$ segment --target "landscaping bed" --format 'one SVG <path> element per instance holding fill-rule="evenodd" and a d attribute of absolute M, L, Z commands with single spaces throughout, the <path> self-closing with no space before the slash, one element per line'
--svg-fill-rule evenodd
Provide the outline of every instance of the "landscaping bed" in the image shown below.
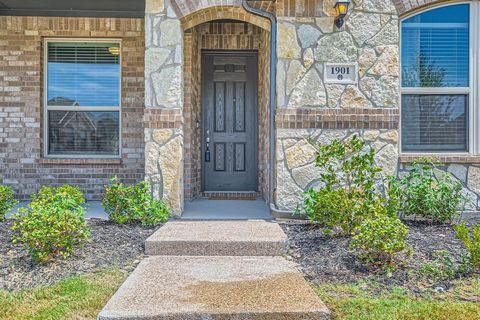
<path fill-rule="evenodd" d="M 13 244 L 11 239 L 13 233 L 10 229 L 13 221 L 0 222 L 0 290 L 17 290 L 49 285 L 73 275 L 89 273 L 112 267 L 129 272 L 133 270 L 143 257 L 144 253 L 144 240 L 160 227 L 148 227 L 135 224 L 119 225 L 109 221 L 97 219 L 91 219 L 87 221 L 91 234 L 91 240 L 82 248 L 78 248 L 74 254 L 65 259 L 58 257 L 48 262 L 41 264 L 34 262 L 26 250 L 19 244 Z"/>
<path fill-rule="evenodd" d="M 394 269 L 369 266 L 356 258 L 355 252 L 349 248 L 349 237 L 326 235 L 318 225 L 299 222 L 290 222 L 281 224 L 289 239 L 289 247 L 288 256 L 299 264 L 307 279 L 315 286 L 330 284 L 358 284 L 369 285 L 377 290 L 388 289 L 400 287 L 417 296 L 423 296 L 435 292 L 443 292 L 454 286 L 455 281 L 462 277 L 472 277 L 472 275 L 462 275 L 453 270 L 461 266 L 462 256 L 467 253 L 463 245 L 456 237 L 452 225 L 430 225 L 423 222 L 410 221 L 406 223 L 410 230 L 407 239 L 407 245 L 413 248 L 411 257 L 406 260 L 408 264 L 404 266 L 400 265 Z M 451 268 L 446 265 L 444 259 L 438 256 L 437 250 L 444 250 L 448 252 L 447 257 L 454 263 Z M 456 273 L 450 276 L 445 273 L 450 272 Z"/>

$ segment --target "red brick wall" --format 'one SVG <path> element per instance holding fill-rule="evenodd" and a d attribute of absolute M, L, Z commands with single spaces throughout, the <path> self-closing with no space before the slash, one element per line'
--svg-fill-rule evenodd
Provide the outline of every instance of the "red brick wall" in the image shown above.
<path fill-rule="evenodd" d="M 144 178 L 144 138 L 143 134 L 144 98 L 144 19 L 90 18 L 35 17 L 2 17 L 0 19 L 0 184 L 12 185 L 20 199 L 26 199 L 43 184 L 54 185 L 67 183 L 79 186 L 88 199 L 99 199 L 105 185 L 112 176 L 116 175 L 125 182 L 132 183 Z M 42 59 L 44 37 L 122 38 L 122 159 L 110 160 L 58 160 L 42 159 L 43 124 L 42 120 L 43 106 Z"/>

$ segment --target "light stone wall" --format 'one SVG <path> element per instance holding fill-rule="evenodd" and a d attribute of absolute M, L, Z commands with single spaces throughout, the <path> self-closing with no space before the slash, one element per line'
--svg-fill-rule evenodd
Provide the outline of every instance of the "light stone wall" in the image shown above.
<path fill-rule="evenodd" d="M 278 108 L 301 109 L 352 109 L 399 108 L 399 19 L 392 0 L 353 0 L 343 28 L 338 29 L 334 24 L 335 10 L 333 0 L 323 0 L 323 16 L 309 18 L 285 17 L 278 17 L 278 37 L 277 92 Z M 322 143 L 328 143 L 335 138 L 343 140 L 355 134 L 363 137 L 378 151 L 377 162 L 384 170 L 384 174 L 396 174 L 398 159 L 398 130 L 374 130 L 352 129 L 277 129 L 277 150 L 276 205 L 281 210 L 293 210 L 300 202 L 304 191 L 317 185 L 319 181 L 319 169 L 314 166 L 314 149 L 305 139 L 312 138 Z M 324 79 L 324 63 L 358 63 L 358 84 L 325 84 Z"/>
<path fill-rule="evenodd" d="M 145 85 L 146 89 L 145 94 L 145 104 L 146 108 L 183 108 L 183 76 L 182 72 L 183 52 L 183 32 L 180 21 L 173 10 L 169 0 L 147 0 L 146 5 L 145 28 Z"/>
<path fill-rule="evenodd" d="M 323 5 L 325 16 L 314 18 L 299 18 L 279 17 L 278 22 L 278 70 L 277 83 L 278 107 L 299 108 L 398 108 L 399 98 L 399 22 L 394 3 L 389 0 L 354 0 L 343 28 L 337 29 L 334 24 L 333 0 L 324 0 Z M 324 84 L 324 63 L 359 63 L 359 83 L 356 85 Z"/>
<path fill-rule="evenodd" d="M 179 215 L 183 210 L 184 197 L 183 188 L 183 131 L 180 129 L 145 129 L 145 166 L 146 180 L 151 184 L 154 197 L 164 199 L 167 205 L 172 211 L 173 215 Z"/>
<path fill-rule="evenodd" d="M 277 152 L 276 156 L 277 168 L 276 205 L 283 210 L 294 210 L 298 204 L 302 202 L 302 193 L 310 188 L 314 188 L 320 184 L 320 169 L 315 166 L 315 149 L 307 140 L 312 140 L 322 144 L 329 144 L 335 139 L 342 141 L 349 140 L 354 134 L 365 139 L 367 146 L 375 148 L 377 152 L 375 160 L 377 165 L 383 168 L 383 175 L 394 175 L 397 171 L 398 158 L 397 154 L 398 142 L 398 130 L 363 130 L 347 129 L 343 130 L 329 129 L 279 129 L 277 132 Z"/>
<path fill-rule="evenodd" d="M 449 172 L 454 179 L 462 183 L 462 194 L 465 200 L 465 204 L 462 204 L 464 211 L 480 211 L 480 164 L 470 164 L 449 163 L 445 164 L 439 164 L 435 173 L 439 178 L 444 172 Z M 411 169 L 411 165 L 407 164 L 399 164 L 399 171 L 398 175 L 401 177 L 406 174 Z"/>
<path fill-rule="evenodd" d="M 338 30 L 334 25 L 334 0 L 323 0 L 323 13 L 315 17 L 278 17 L 277 107 L 297 110 L 308 109 L 347 109 L 364 114 L 373 109 L 398 109 L 400 96 L 399 83 L 399 22 L 397 12 L 392 0 L 353 0 L 344 26 Z M 313 138 L 322 143 L 328 143 L 335 138 L 343 140 L 356 134 L 366 139 L 369 145 L 377 150 L 377 162 L 384 170 L 385 174 L 400 174 L 409 167 L 398 163 L 398 130 L 374 130 L 351 123 L 328 129 L 278 129 L 276 145 L 276 188 L 275 201 L 278 209 L 293 210 L 300 203 L 303 191 L 319 184 L 319 171 L 314 165 L 314 150 L 304 139 Z M 175 110 L 184 108 L 183 45 L 183 32 L 180 21 L 169 0 L 147 0 L 145 22 L 145 108 L 150 109 Z M 184 172 L 183 125 L 168 127 L 152 124 L 145 129 L 145 177 L 152 185 L 154 195 L 165 200 L 176 216 L 182 213 L 184 198 Z M 477 209 L 480 192 L 480 165 L 447 164 L 440 169 L 451 173 L 462 182 L 471 210 Z M 357 62 L 359 67 L 359 82 L 353 85 L 325 84 L 323 71 L 326 62 L 336 63 Z"/>
<path fill-rule="evenodd" d="M 183 32 L 180 21 L 172 6 L 170 0 L 146 0 L 145 29 L 145 109 L 183 109 L 184 98 L 183 89 Z M 184 169 L 183 128 L 156 128 L 157 124 L 152 124 L 153 129 L 145 129 L 145 179 L 151 183 L 154 197 L 164 199 L 175 217 L 183 212 L 184 198 L 183 173 Z"/>

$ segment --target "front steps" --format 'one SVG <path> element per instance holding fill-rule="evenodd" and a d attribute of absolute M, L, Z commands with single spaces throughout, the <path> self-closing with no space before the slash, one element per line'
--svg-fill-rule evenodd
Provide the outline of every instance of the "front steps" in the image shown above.
<path fill-rule="evenodd" d="M 287 237 L 283 231 L 277 223 L 260 220 L 258 221 L 170 221 L 146 240 L 145 249 L 147 255 L 193 255 L 216 256 L 276 256 L 285 255 L 287 248 Z"/>
<path fill-rule="evenodd" d="M 287 238 L 281 228 L 274 222 L 260 221 L 170 221 L 160 229 L 146 241 L 146 251 L 150 256 L 143 260 L 107 304 L 98 316 L 100 320 L 259 320 L 309 320 L 329 318 L 329 311 L 305 280 L 294 263 L 281 256 L 285 253 Z"/>
<path fill-rule="evenodd" d="M 131 319 L 193 320 L 204 319 L 267 319 L 271 320 L 288 319 L 328 319 L 328 310 L 311 289 L 297 270 L 294 263 L 288 261 L 281 257 L 259 257 L 157 256 L 145 258 L 108 303 L 100 314 L 98 319 L 105 320 Z"/>

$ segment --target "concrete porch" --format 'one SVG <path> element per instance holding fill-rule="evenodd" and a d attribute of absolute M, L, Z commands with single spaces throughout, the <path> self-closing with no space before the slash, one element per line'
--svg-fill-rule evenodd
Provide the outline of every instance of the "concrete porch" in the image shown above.
<path fill-rule="evenodd" d="M 258 220 L 240 221 L 236 220 L 212 221 L 173 220 L 167 223 L 146 241 L 146 257 L 115 294 L 100 313 L 99 319 L 104 320 L 162 319 L 167 320 L 222 319 L 261 320 L 287 319 L 292 320 L 329 319 L 329 311 L 305 280 L 294 262 L 288 261 L 283 257 L 287 249 L 287 236 L 276 222 Z"/>

